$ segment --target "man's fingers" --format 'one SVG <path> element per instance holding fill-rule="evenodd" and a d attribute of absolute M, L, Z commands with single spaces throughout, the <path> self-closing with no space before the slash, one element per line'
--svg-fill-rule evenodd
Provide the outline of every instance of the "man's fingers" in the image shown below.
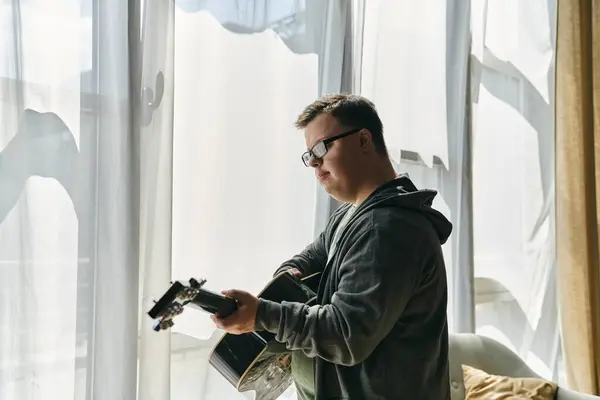
<path fill-rule="evenodd" d="M 237 312 L 234 312 L 234 313 L 226 317 L 220 317 L 217 315 L 213 314 L 210 316 L 212 320 L 217 326 L 218 327 L 222 329 L 235 324 L 238 317 Z"/>
<path fill-rule="evenodd" d="M 230 289 L 228 290 L 224 290 L 220 292 L 224 295 L 224 296 L 229 297 L 235 300 L 241 300 L 245 297 L 246 293 L 246 292 L 240 290 L 234 289 Z"/>
<path fill-rule="evenodd" d="M 226 317 L 220 317 L 217 315 L 211 315 L 211 319 L 215 323 L 216 327 L 224 330 L 230 333 L 237 334 L 242 334 L 247 332 L 251 332 L 254 328 L 256 314 L 259 300 L 249 292 L 235 289 L 231 289 L 221 291 L 222 294 L 238 302 L 237 311 Z"/>
<path fill-rule="evenodd" d="M 223 327 L 222 323 L 220 318 L 213 314 L 210 315 L 211 320 L 215 323 L 216 327 L 222 329 Z"/>
<path fill-rule="evenodd" d="M 224 318 L 220 318 L 215 315 L 210 315 L 211 318 L 217 328 L 227 331 L 229 333 L 235 334 L 237 335 L 243 332 L 237 328 L 237 319 L 234 315 Z"/>
<path fill-rule="evenodd" d="M 292 268 L 288 270 L 288 272 L 298 277 L 301 277 L 302 273 L 298 269 L 294 268 Z"/>

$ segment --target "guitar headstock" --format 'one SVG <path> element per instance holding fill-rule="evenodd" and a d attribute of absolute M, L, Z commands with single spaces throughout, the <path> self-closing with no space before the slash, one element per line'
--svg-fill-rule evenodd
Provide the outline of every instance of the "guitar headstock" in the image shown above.
<path fill-rule="evenodd" d="M 188 284 L 178 281 L 172 283 L 170 287 L 156 303 L 148 313 L 151 318 L 156 320 L 153 326 L 154 331 L 167 330 L 174 325 L 173 319 L 184 311 L 184 307 L 190 302 L 194 300 L 201 291 L 202 286 L 207 282 L 203 279 L 199 281 L 191 277 Z"/>

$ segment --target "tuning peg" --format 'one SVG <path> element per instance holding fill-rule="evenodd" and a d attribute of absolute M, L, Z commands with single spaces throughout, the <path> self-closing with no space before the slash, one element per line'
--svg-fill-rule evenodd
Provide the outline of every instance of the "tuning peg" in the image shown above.
<path fill-rule="evenodd" d="M 206 282 L 206 279 L 202 279 L 199 281 L 194 278 L 191 278 L 189 281 L 192 288 L 198 289 L 202 287 Z"/>

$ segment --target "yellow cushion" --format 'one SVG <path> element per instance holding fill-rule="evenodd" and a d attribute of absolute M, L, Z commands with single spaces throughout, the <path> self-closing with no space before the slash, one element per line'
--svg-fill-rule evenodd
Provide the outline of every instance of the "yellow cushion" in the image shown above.
<path fill-rule="evenodd" d="M 528 399 L 535 400 L 553 400 L 558 389 L 557 385 L 551 382 L 538 378 L 515 378 L 503 376 L 492 375 L 480 370 L 467 365 L 462 365 L 466 397 L 465 400 L 524 400 Z"/>

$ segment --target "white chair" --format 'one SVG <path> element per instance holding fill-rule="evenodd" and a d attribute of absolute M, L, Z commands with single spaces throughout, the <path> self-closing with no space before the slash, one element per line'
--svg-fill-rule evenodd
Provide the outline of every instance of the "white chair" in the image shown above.
<path fill-rule="evenodd" d="M 462 365 L 465 364 L 484 371 L 490 374 L 513 377 L 531 377 L 540 378 L 516 354 L 495 340 L 486 337 L 473 334 L 450 334 L 450 343 L 449 351 L 451 395 L 451 400 L 465 400 L 465 389 L 463 381 Z M 600 400 L 600 397 L 576 392 L 559 387 L 557 400 Z"/>

